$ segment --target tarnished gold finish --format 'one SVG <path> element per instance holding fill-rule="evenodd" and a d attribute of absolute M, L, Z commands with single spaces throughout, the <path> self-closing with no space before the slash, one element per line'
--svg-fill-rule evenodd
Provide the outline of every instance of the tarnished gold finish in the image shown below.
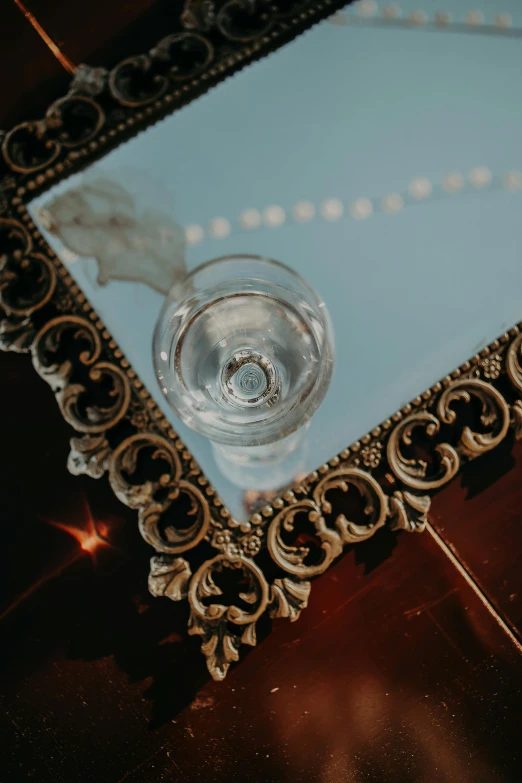
<path fill-rule="evenodd" d="M 212 677 L 222 679 L 239 654 L 241 644 L 256 644 L 256 622 L 265 611 L 273 618 L 296 620 L 307 603 L 313 578 L 324 572 L 347 546 L 368 538 L 385 525 L 394 530 L 422 531 L 426 525 L 431 493 L 452 479 L 463 463 L 495 448 L 513 428 L 516 437 L 522 437 L 521 329 L 519 325 L 367 435 L 243 523 L 234 520 L 159 410 L 76 285 L 37 232 L 22 204 L 17 207 L 19 218 L 3 218 L 0 224 L 0 301 L 1 305 L 0 338 L 3 349 L 30 352 L 38 373 L 51 385 L 64 416 L 78 434 L 71 439 L 70 472 L 99 478 L 106 473 L 119 500 L 138 511 L 139 530 L 157 554 L 152 558 L 149 585 L 152 594 L 190 602 L 189 632 L 202 636 L 202 645 Z M 363 503 L 362 517 L 354 520 L 333 506 L 335 493 L 358 493 Z M 216 553 L 192 571 L 189 554 L 204 542 Z M 276 568 L 270 580 L 262 565 L 267 552 Z M 179 518 L 180 497 L 189 515 L 189 524 Z M 228 578 L 226 601 L 219 581 Z M 300 532 L 306 532 L 306 545 L 298 540 Z M 64 301 L 73 312 L 64 313 Z M 19 285 L 28 275 L 28 285 Z"/>
<path fill-rule="evenodd" d="M 390 500 L 390 527 L 394 530 L 404 530 L 408 532 L 420 532 L 424 531 L 430 506 L 430 497 L 426 495 L 415 495 L 407 491 L 395 491 Z"/>
<path fill-rule="evenodd" d="M 267 534 L 267 545 L 271 556 L 277 565 L 292 576 L 308 579 L 323 573 L 337 557 L 341 554 L 343 546 L 339 533 L 328 527 L 317 505 L 313 500 L 304 499 L 282 510 L 270 524 Z M 313 524 L 321 551 L 321 558 L 319 563 L 314 565 L 305 565 L 305 558 L 309 555 L 310 549 L 304 546 L 294 546 L 285 543 L 282 536 L 283 531 L 294 532 L 296 516 L 303 514 Z"/>
<path fill-rule="evenodd" d="M 471 459 L 493 448 L 503 440 L 509 428 L 510 419 L 508 406 L 500 392 L 483 380 L 472 378 L 463 378 L 456 381 L 445 390 L 438 401 L 437 408 L 438 415 L 443 422 L 450 424 L 457 422 L 457 414 L 452 408 L 452 403 L 459 400 L 468 403 L 474 398 L 478 400 L 481 406 L 480 421 L 481 425 L 486 428 L 492 427 L 492 432 L 481 433 L 473 431 L 469 426 L 465 426 L 460 437 L 459 447 L 462 454 Z"/>
<path fill-rule="evenodd" d="M 2 144 L 2 151 L 4 159 L 9 168 L 16 172 L 24 174 L 35 172 L 50 166 L 70 151 L 89 143 L 101 130 L 105 122 L 105 114 L 102 108 L 96 101 L 73 90 L 66 96 L 54 102 L 49 108 L 43 120 L 24 122 L 16 126 L 5 135 Z M 78 118 L 81 118 L 81 134 L 71 134 L 70 127 L 78 127 Z"/>
<path fill-rule="evenodd" d="M 92 434 L 101 433 L 114 426 L 125 416 L 130 402 L 130 383 L 123 369 L 108 361 L 99 361 L 101 353 L 101 340 L 95 327 L 86 319 L 72 315 L 65 315 L 49 320 L 36 335 L 31 348 L 34 366 L 39 374 L 46 380 L 53 390 L 63 415 L 70 425 L 78 431 Z M 82 399 L 88 399 L 90 384 L 99 384 L 103 381 L 109 382 L 111 387 L 109 404 L 81 405 Z M 65 341 L 67 332 L 71 333 L 72 340 L 81 344 L 82 348 L 77 354 L 76 361 L 72 360 L 75 352 L 70 340 L 68 344 L 68 358 L 60 362 L 54 359 Z M 88 368 L 85 383 L 72 382 L 73 376 L 81 366 Z"/>
<path fill-rule="evenodd" d="M 510 408 L 502 395 L 492 384 L 478 378 L 480 372 L 485 376 L 484 360 L 466 374 L 454 381 L 438 396 L 434 412 L 426 409 L 409 415 L 395 427 L 388 440 L 387 455 L 390 466 L 395 475 L 405 485 L 419 491 L 438 489 L 451 480 L 459 471 L 462 458 L 472 459 L 494 448 L 505 438 L 510 426 Z M 452 405 L 456 402 L 470 403 L 474 398 L 480 405 L 479 423 L 487 432 L 476 432 L 468 425 L 464 426 L 459 436 L 452 438 L 453 444 L 441 439 L 441 425 L 458 425 L 459 419 Z M 436 440 L 432 448 L 433 458 L 430 471 L 427 460 L 404 456 L 404 446 L 413 448 L 414 432 L 416 428 L 422 428 L 427 436 Z"/>
<path fill-rule="evenodd" d="M 9 171 L 28 176 L 40 171 L 44 179 L 60 175 L 64 168 L 73 169 L 85 157 L 111 146 L 157 118 L 186 103 L 226 76 L 281 45 L 346 4 L 346 0 L 296 0 L 287 6 L 267 3 L 263 0 L 187 0 L 177 22 L 173 20 L 174 32 L 166 36 L 147 52 L 126 58 L 110 70 L 80 65 L 75 71 L 68 94 L 53 103 L 41 119 L 21 122 L 1 138 L 1 157 Z"/>
<path fill-rule="evenodd" d="M 19 221 L 12 218 L 0 218 L 0 306 L 8 317 L 2 324 L 4 331 L 0 331 L 0 348 L 3 334 L 7 343 L 11 336 L 14 341 L 11 350 L 17 350 L 17 345 L 23 350 L 24 339 L 21 323 L 27 319 L 36 311 L 48 304 L 54 294 L 56 285 L 56 272 L 47 254 L 36 251 L 28 229 Z"/>
<path fill-rule="evenodd" d="M 137 511 L 140 532 L 156 553 L 152 558 L 148 586 L 153 595 L 190 602 L 189 633 L 200 635 L 210 674 L 222 680 L 232 662 L 237 661 L 241 644 L 256 644 L 256 623 L 263 614 L 295 621 L 308 602 L 312 578 L 324 572 L 346 547 L 368 538 L 385 525 L 393 530 L 422 531 L 426 525 L 431 494 L 455 477 L 463 463 L 495 448 L 512 432 L 522 438 L 522 325 L 517 325 L 476 356 L 270 504 L 244 522 L 234 520 L 150 396 L 73 279 L 41 237 L 24 204 L 32 195 L 146 124 L 187 101 L 240 66 L 288 39 L 345 2 L 297 2 L 285 14 L 280 10 L 267 13 L 265 3 L 233 0 L 216 5 L 210 0 L 186 0 L 180 29 L 144 55 L 127 59 L 110 71 L 80 67 L 68 95 L 53 105 L 41 121 L 22 123 L 3 137 L 2 148 L 5 175 L 0 184 L 0 349 L 29 353 L 39 374 L 52 387 L 62 412 L 74 431 L 68 465 L 70 472 L 99 478 L 106 474 L 118 499 Z M 360 495 L 362 513 L 348 513 L 337 504 L 343 493 Z"/>
<path fill-rule="evenodd" d="M 522 334 L 519 334 L 511 343 L 506 353 L 506 370 L 509 378 L 513 385 L 522 393 Z"/>
<path fill-rule="evenodd" d="M 393 431 L 388 441 L 387 450 L 387 457 L 391 468 L 396 476 L 403 484 L 420 491 L 425 491 L 438 488 L 452 479 L 458 473 L 460 462 L 459 457 L 454 447 L 447 443 L 436 443 L 433 448 L 433 452 L 437 455 L 438 466 L 428 478 L 426 474 L 428 466 L 425 460 L 405 457 L 402 450 L 403 446 L 412 447 L 413 434 L 416 429 L 422 428 L 427 436 L 433 437 L 439 434 L 441 425 L 439 419 L 431 413 L 424 410 L 408 415 Z"/>
<path fill-rule="evenodd" d="M 351 485 L 358 491 L 365 502 L 364 512 L 366 517 L 364 524 L 358 524 L 349 520 L 342 514 L 335 519 L 335 526 L 344 544 L 355 543 L 362 541 L 372 536 L 376 530 L 384 525 L 388 512 L 388 504 L 386 496 L 377 481 L 367 472 L 357 467 L 346 467 L 331 471 L 321 479 L 313 491 L 313 497 L 316 504 L 326 514 L 332 514 L 332 504 L 325 498 L 328 490 L 339 489 L 346 493 Z"/>
<path fill-rule="evenodd" d="M 189 634 L 199 634 L 203 640 L 201 648 L 207 659 L 209 669 L 215 679 L 221 680 L 225 677 L 231 663 L 239 659 L 239 648 L 241 644 L 256 645 L 256 623 L 267 608 L 269 591 L 268 584 L 262 571 L 256 563 L 243 555 L 228 552 L 217 556 L 202 565 L 191 580 L 188 590 L 188 595 L 191 611 L 189 622 Z M 250 606 L 252 610 L 246 610 L 234 604 L 228 605 L 218 603 L 222 592 L 213 579 L 213 573 L 220 573 L 224 568 L 240 573 L 243 582 L 246 578 L 247 586 L 238 591 L 238 598 Z M 216 601 L 206 605 L 202 600 L 214 596 Z M 237 627 L 237 632 L 230 630 L 230 623 Z"/>

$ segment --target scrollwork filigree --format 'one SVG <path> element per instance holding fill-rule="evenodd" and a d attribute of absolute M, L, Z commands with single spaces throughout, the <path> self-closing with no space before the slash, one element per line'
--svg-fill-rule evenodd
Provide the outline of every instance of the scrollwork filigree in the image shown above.
<path fill-rule="evenodd" d="M 225 38 L 231 41 L 242 42 L 249 42 L 267 33 L 274 26 L 275 19 L 268 4 L 262 0 L 229 0 L 222 7 L 218 13 L 215 22 L 216 26 Z"/>
<path fill-rule="evenodd" d="M 139 523 L 141 534 L 146 541 L 158 551 L 169 553 L 181 553 L 193 548 L 205 537 L 210 525 L 210 512 L 208 504 L 202 492 L 191 483 L 181 480 L 178 484 L 173 486 L 167 494 L 164 501 L 149 506 L 147 510 L 141 509 Z M 173 526 L 166 526 L 162 534 L 160 527 L 162 516 L 171 504 L 179 499 L 182 494 L 186 495 L 190 501 L 190 508 L 188 515 L 194 518 L 194 522 L 186 529 L 178 529 Z"/>
<path fill-rule="evenodd" d="M 273 618 L 296 620 L 308 603 L 312 579 L 325 571 L 346 547 L 369 538 L 382 528 L 416 532 L 425 529 L 432 494 L 456 476 L 462 463 L 497 447 L 506 437 L 510 425 L 516 438 L 522 438 L 522 332 L 516 327 L 382 425 L 290 489 L 282 498 L 265 498 L 248 522 L 234 520 L 151 400 L 95 315 L 89 308 L 32 225 L 23 204 L 38 189 L 72 171 L 107 144 L 113 144 L 134 131 L 136 122 L 144 124 L 191 99 L 234 69 L 269 50 L 342 4 L 334 2 L 316 4 L 307 0 L 282 0 L 270 5 L 264 0 L 186 0 L 179 27 L 144 54 L 128 57 L 111 70 L 79 66 L 67 95 L 52 103 L 42 119 L 22 123 L 0 137 L 3 170 L 11 170 L 0 186 L 0 349 L 31 353 L 37 371 L 51 385 L 65 418 L 79 434 L 71 439 L 69 471 L 100 479 L 106 472 L 116 496 L 138 512 L 140 534 L 157 551 L 152 560 L 148 586 L 153 595 L 188 601 L 191 609 L 189 632 L 200 636 L 209 671 L 219 681 L 238 658 L 241 644 L 256 644 L 256 624 L 265 611 Z M 354 520 L 342 502 L 342 495 L 352 488 L 362 501 L 362 519 Z M 201 550 L 189 553 L 203 543 L 214 553 L 201 564 Z M 188 517 L 180 520 L 180 508 Z"/>
<path fill-rule="evenodd" d="M 390 466 L 397 477 L 407 486 L 417 490 L 424 491 L 441 487 L 455 476 L 460 468 L 461 456 L 472 459 L 494 448 L 506 437 L 510 424 L 509 408 L 503 396 L 496 388 L 482 380 L 474 377 L 467 377 L 453 381 L 441 394 L 437 402 L 434 413 L 424 410 L 409 415 L 394 429 L 387 443 L 387 455 Z M 434 451 L 438 458 L 439 468 L 428 476 L 428 464 L 425 460 L 415 457 L 408 458 L 404 455 L 403 446 L 413 447 L 412 432 L 418 427 L 423 427 L 427 436 L 434 437 L 440 433 L 442 423 L 453 426 L 457 421 L 457 415 L 452 406 L 456 402 L 470 403 L 475 398 L 481 406 L 480 420 L 481 426 L 490 428 L 489 432 L 476 432 L 467 423 L 463 428 L 456 447 L 447 442 L 436 443 Z"/>
<path fill-rule="evenodd" d="M 522 333 L 516 336 L 509 346 L 506 352 L 506 369 L 508 377 L 515 388 L 520 392 L 522 392 Z"/>
<path fill-rule="evenodd" d="M 181 478 L 182 469 L 179 455 L 168 440 L 149 432 L 136 434 L 123 441 L 114 451 L 109 464 L 109 480 L 117 497 L 130 507 L 139 509 L 139 526 L 142 536 L 156 551 L 171 555 L 181 553 L 193 548 L 207 535 L 211 520 L 209 504 L 203 493 L 193 484 Z M 181 495 L 185 495 L 190 501 L 189 515 L 194 521 L 188 527 L 180 528 L 164 524 L 164 515 L 175 501 L 178 501 Z M 129 479 L 138 473 L 138 462 L 141 456 L 145 456 L 148 452 L 152 462 L 165 464 L 167 469 L 154 480 L 150 479 L 134 484 Z"/>
<path fill-rule="evenodd" d="M 29 315 L 49 302 L 53 294 L 56 280 L 54 271 L 48 259 L 42 254 L 35 252 L 31 252 L 24 256 L 15 254 L 12 263 L 18 267 L 17 272 L 9 267 L 9 260 L 7 256 L 0 258 L 0 305 L 9 315 L 23 317 Z M 24 276 L 31 279 L 26 286 L 21 284 L 21 280 Z"/>
<path fill-rule="evenodd" d="M 114 98 L 123 106 L 132 107 L 145 106 L 161 97 L 168 88 L 168 80 L 162 75 L 153 73 L 153 61 L 149 55 L 139 55 L 128 58 L 117 65 L 110 74 L 109 81 L 109 88 Z"/>
<path fill-rule="evenodd" d="M 37 334 L 32 347 L 33 362 L 40 376 L 46 380 L 54 392 L 64 418 L 78 431 L 94 434 L 103 432 L 117 424 L 126 414 L 130 400 L 130 385 L 127 375 L 118 365 L 105 361 L 100 361 L 101 341 L 98 332 L 90 322 L 78 316 L 66 315 L 51 319 Z M 87 379 L 94 384 L 107 384 L 111 387 L 108 395 L 110 403 L 94 402 L 96 395 L 88 394 L 85 383 L 71 381 L 75 368 L 70 358 L 54 360 L 60 352 L 67 334 L 73 341 L 83 345 L 78 357 L 79 365 L 88 368 Z M 87 402 L 82 404 L 82 395 L 86 396 Z"/>
<path fill-rule="evenodd" d="M 256 623 L 268 606 L 269 592 L 268 584 L 262 571 L 253 561 L 242 555 L 232 558 L 224 554 L 220 554 L 201 565 L 191 580 L 188 595 L 191 611 L 189 623 L 189 634 L 199 634 L 203 640 L 201 648 L 207 659 L 207 666 L 214 679 L 221 680 L 225 677 L 231 663 L 238 660 L 240 644 L 256 645 Z M 214 573 L 220 573 L 224 569 L 241 572 L 243 578 L 247 580 L 247 587 L 243 587 L 236 597 L 243 606 L 235 604 L 214 603 L 213 601 L 223 595 L 221 588 L 215 583 Z M 238 626 L 237 632 L 230 629 Z M 205 603 L 210 598 L 212 602 Z"/>
<path fill-rule="evenodd" d="M 55 101 L 49 108 L 45 116 L 45 123 L 47 130 L 55 133 L 58 143 L 68 149 L 73 149 L 81 146 L 94 139 L 103 127 L 105 120 L 105 115 L 99 104 L 91 97 L 73 92 Z"/>
<path fill-rule="evenodd" d="M 341 554 L 343 547 L 340 535 L 337 531 L 329 529 L 317 505 L 314 501 L 306 499 L 286 508 L 275 516 L 268 529 L 267 536 L 267 544 L 271 557 L 278 566 L 288 573 L 303 579 L 308 579 L 324 572 L 337 556 Z M 321 560 L 318 564 L 308 565 L 304 562 L 310 553 L 310 548 L 303 545 L 294 546 L 286 543 L 282 536 L 283 532 L 293 532 L 296 518 L 300 514 L 304 514 L 314 527 L 321 551 Z"/>
<path fill-rule="evenodd" d="M 125 58 L 110 70 L 78 65 L 67 94 L 53 103 L 43 118 L 20 123 L 1 138 L 1 153 L 8 169 L 23 177 L 46 170 L 54 175 L 54 167 L 66 162 L 70 166 L 111 137 L 129 134 L 136 118 L 142 122 L 142 107 L 158 115 L 165 111 L 164 98 L 180 105 L 206 90 L 209 79 L 218 80 L 255 58 L 290 40 L 309 26 L 345 4 L 345 0 L 327 0 L 321 4 L 309 0 L 283 0 L 274 4 L 264 0 L 186 0 L 173 30 L 148 51 Z"/>
<path fill-rule="evenodd" d="M 72 149 L 83 145 L 95 138 L 104 125 L 105 115 L 100 105 L 93 98 L 71 93 L 54 102 L 47 111 L 44 119 L 24 122 L 15 127 L 4 136 L 1 148 L 4 159 L 10 169 L 21 174 L 36 172 L 51 166 L 60 156 L 62 149 Z"/>
<path fill-rule="evenodd" d="M 109 480 L 117 497 L 126 505 L 132 508 L 146 508 L 157 503 L 155 496 L 159 489 L 178 485 L 182 470 L 179 455 L 170 442 L 159 435 L 150 432 L 136 434 L 122 441 L 114 451 L 111 457 L 109 469 Z M 138 459 L 144 451 L 151 452 L 152 463 L 160 461 L 166 464 L 168 471 L 163 473 L 155 480 L 147 479 L 134 485 L 125 476 L 131 477 L 137 473 Z"/>
<path fill-rule="evenodd" d="M 61 146 L 57 140 L 48 137 L 48 128 L 44 119 L 36 121 L 27 121 L 19 124 L 6 134 L 2 142 L 1 150 L 7 166 L 13 171 L 24 174 L 38 171 L 53 164 L 59 156 L 61 151 Z"/>
<path fill-rule="evenodd" d="M 202 647 L 211 676 L 222 680 L 231 664 L 238 660 L 241 644 L 256 644 L 256 623 L 265 611 L 273 618 L 296 620 L 308 602 L 312 579 L 325 571 L 342 552 L 344 547 L 365 540 L 387 524 L 391 530 L 422 531 L 426 527 L 431 492 L 454 478 L 463 460 L 474 458 L 498 446 L 512 426 L 517 439 L 522 433 L 522 399 L 507 399 L 492 381 L 486 382 L 483 355 L 467 366 L 465 373 L 424 395 L 424 403 L 413 413 L 411 405 L 397 416 L 396 425 L 377 429 L 330 465 L 322 467 L 246 522 L 237 522 L 222 506 L 183 445 L 154 431 L 154 405 L 143 406 L 144 393 L 131 398 L 131 383 L 123 367 L 106 359 L 98 325 L 80 315 L 52 315 L 36 329 L 32 315 L 65 295 L 66 287 L 56 292 L 57 280 L 51 259 L 35 249 L 32 238 L 21 223 L 6 220 L 0 226 L 6 251 L 2 257 L 1 300 L 6 316 L 0 323 L 0 340 L 11 340 L 11 349 L 23 350 L 30 346 L 36 368 L 52 387 L 66 419 L 83 435 L 71 439 L 69 470 L 98 478 L 107 472 L 115 494 L 127 505 L 138 510 L 139 532 L 158 553 L 151 559 L 150 593 L 177 601 L 187 599 L 191 608 L 189 632 L 202 636 Z M 491 354 L 509 378 L 515 393 L 519 391 L 522 337 L 519 332 Z M 189 562 L 179 555 L 195 548 L 204 540 L 218 552 L 192 572 Z M 353 488 L 362 501 L 362 522 L 340 507 L 340 495 Z M 32 275 L 37 293 L 20 292 L 17 286 L 21 275 Z M 414 436 L 419 427 L 433 444 L 425 460 L 426 438 L 419 452 Z M 109 435 L 123 419 L 138 432 L 132 435 Z M 276 570 L 270 583 L 261 564 L 268 553 Z M 180 498 L 184 498 L 188 522 L 179 523 Z M 231 574 L 236 577 L 233 592 L 219 579 Z M 463 421 L 461 403 L 466 403 L 468 417 Z M 104 391 L 95 404 L 97 385 Z M 71 347 L 76 346 L 77 360 L 72 359 Z M 34 266 L 40 253 L 43 267 Z M 388 466 L 396 480 L 389 479 Z"/>
<path fill-rule="evenodd" d="M 26 227 L 19 221 L 8 218 L 0 218 L 0 305 L 14 324 L 29 316 L 49 303 L 53 296 L 56 286 L 56 272 L 49 258 L 42 253 L 34 250 L 33 242 Z"/>
<path fill-rule="evenodd" d="M 175 82 L 185 81 L 196 77 L 208 67 L 214 58 L 214 48 L 210 41 L 202 35 L 192 32 L 184 32 L 170 35 L 161 40 L 150 52 L 153 59 L 160 63 L 164 63 L 169 66 L 168 73 Z"/>
<path fill-rule="evenodd" d="M 423 428 L 426 435 L 432 438 L 440 432 L 440 422 L 433 414 L 426 411 L 420 411 L 405 417 L 395 428 L 390 435 L 387 446 L 387 459 L 392 470 L 401 481 L 408 486 L 421 491 L 439 488 L 452 479 L 458 473 L 460 462 L 458 454 L 453 446 L 447 443 L 436 444 L 434 451 L 437 455 L 439 460 L 439 467 L 429 478 L 427 474 L 427 461 L 416 458 L 408 458 L 403 454 L 402 446 L 412 446 L 412 433 L 417 428 Z"/>
<path fill-rule="evenodd" d="M 448 424 L 456 423 L 457 415 L 451 406 L 456 401 L 469 403 L 473 397 L 479 401 L 481 407 L 480 422 L 485 427 L 491 427 L 491 431 L 486 433 L 474 432 L 469 425 L 465 426 L 460 437 L 460 448 L 463 454 L 470 459 L 474 458 L 496 447 L 505 437 L 509 428 L 510 419 L 508 406 L 502 394 L 491 385 L 481 380 L 472 378 L 468 378 L 454 381 L 440 396 L 437 406 L 437 413 L 441 420 Z"/>
<path fill-rule="evenodd" d="M 316 504 L 326 514 L 332 514 L 332 505 L 326 498 L 327 492 L 333 489 L 339 489 L 344 492 L 348 491 L 350 485 L 354 486 L 359 492 L 365 502 L 364 514 L 369 518 L 366 523 L 361 525 L 347 519 L 344 513 L 336 517 L 335 526 L 341 537 L 343 543 L 355 543 L 365 540 L 373 535 L 375 531 L 384 525 L 388 512 L 388 501 L 378 482 L 368 473 L 356 467 L 332 470 L 326 477 L 319 482 L 313 491 L 313 497 Z"/>

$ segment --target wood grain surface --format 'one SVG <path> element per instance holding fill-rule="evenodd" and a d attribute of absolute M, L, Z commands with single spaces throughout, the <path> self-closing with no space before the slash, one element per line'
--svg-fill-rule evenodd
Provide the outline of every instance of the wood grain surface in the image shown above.
<path fill-rule="evenodd" d="M 459 478 L 433 499 L 431 517 L 432 523 L 485 593 L 516 635 L 522 636 L 522 443 L 514 447 L 508 443 L 478 461 L 467 466 Z"/>
<path fill-rule="evenodd" d="M 62 419 L 50 389 L 36 375 L 27 356 L 0 353 L 0 522 L 3 534 L 0 550 L 0 701 L 0 782 L 32 780 L 42 783 L 134 783 L 191 781 L 287 783 L 435 782 L 516 783 L 522 779 L 521 721 L 522 543 L 522 444 L 509 444 L 473 463 L 434 499 L 430 518 L 435 535 L 381 534 L 348 552 L 333 568 L 314 583 L 309 607 L 295 625 L 280 620 L 262 628 L 260 643 L 232 670 L 224 683 L 210 681 L 197 638 L 187 637 L 187 607 L 148 595 L 146 583 L 150 550 L 139 535 L 135 514 L 117 501 L 105 480 L 72 477 L 66 469 L 70 429 Z M 71 60 L 110 65 L 122 55 L 147 48 L 175 4 L 143 0 L 76 3 L 35 0 L 26 3 Z M 0 36 L 0 68 L 4 76 L 1 127 L 33 116 L 67 88 L 68 76 L 10 0 L 3 0 Z M 91 518 L 111 543 L 93 554 L 82 550 L 75 537 L 57 525 L 84 527 Z"/>

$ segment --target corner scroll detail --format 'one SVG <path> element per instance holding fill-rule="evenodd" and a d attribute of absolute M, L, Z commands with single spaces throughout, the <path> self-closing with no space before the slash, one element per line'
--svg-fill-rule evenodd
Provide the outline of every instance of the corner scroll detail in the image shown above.
<path fill-rule="evenodd" d="M 239 645 L 244 644 L 256 646 L 256 622 L 267 609 L 269 594 L 268 584 L 260 568 L 250 559 L 242 555 L 232 558 L 224 554 L 220 554 L 201 565 L 191 580 L 188 595 L 191 611 L 189 623 L 189 634 L 201 636 L 203 640 L 201 648 L 207 659 L 207 666 L 214 679 L 221 680 L 225 677 L 231 663 L 239 659 Z M 241 576 L 247 581 L 247 586 L 242 588 L 236 599 L 241 606 L 234 603 L 228 606 L 223 603 L 203 603 L 209 599 L 216 599 L 223 594 L 222 589 L 215 583 L 214 574 L 220 573 L 225 569 L 241 572 Z"/>

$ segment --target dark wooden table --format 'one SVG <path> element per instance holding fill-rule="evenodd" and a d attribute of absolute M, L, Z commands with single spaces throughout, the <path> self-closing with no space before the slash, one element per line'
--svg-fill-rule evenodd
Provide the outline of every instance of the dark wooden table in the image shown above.
<path fill-rule="evenodd" d="M 209 679 L 197 639 L 186 636 L 186 607 L 150 597 L 146 585 L 150 550 L 139 535 L 135 514 L 118 502 L 105 482 L 69 476 L 66 469 L 70 430 L 61 417 L 50 389 L 37 377 L 27 356 L 0 353 L 0 522 L 2 526 L 0 654 L 2 659 L 0 782 L 31 779 L 40 783 L 139 783 L 167 781 L 358 783 L 451 781 L 481 783 L 522 780 L 521 720 L 522 648 L 522 444 L 511 443 L 467 466 L 459 477 L 435 498 L 430 517 L 432 529 L 420 535 L 382 533 L 351 551 L 313 585 L 310 605 L 297 623 L 276 620 L 261 641 L 219 685 Z M 141 20 L 145 40 L 176 4 L 98 0 L 76 4 L 36 0 L 27 4 L 72 60 L 110 64 L 116 52 L 144 49 L 135 34 Z M 31 116 L 63 90 L 69 77 L 13 4 L 3 0 L 10 27 L 1 26 L 0 64 L 4 77 L 3 126 Z M 91 518 L 111 543 L 93 554 L 83 550 L 75 537 L 55 524 L 84 527 Z"/>

